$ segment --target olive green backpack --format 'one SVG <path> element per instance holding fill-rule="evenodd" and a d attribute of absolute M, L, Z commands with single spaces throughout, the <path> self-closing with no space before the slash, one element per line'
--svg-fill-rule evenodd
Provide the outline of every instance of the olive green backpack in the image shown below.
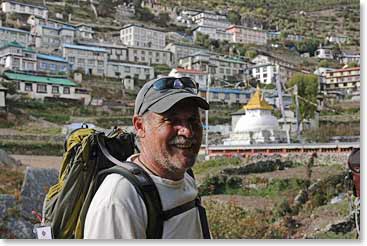
<path fill-rule="evenodd" d="M 132 183 L 134 187 L 146 205 L 148 217 L 148 222 L 146 230 L 147 238 L 162 238 L 163 228 L 164 221 L 169 219 L 194 207 L 198 209 L 202 226 L 203 238 L 210 238 L 207 220 L 205 210 L 201 205 L 199 196 L 194 200 L 167 211 L 162 211 L 162 205 L 158 191 L 150 176 L 139 166 L 134 163 L 124 161 L 137 150 L 134 139 L 134 135 L 118 128 L 113 130 L 108 135 L 89 128 L 80 128 L 71 133 L 65 142 L 65 151 L 59 174 L 58 182 L 50 188 L 45 198 L 43 208 L 43 219 L 45 224 L 50 224 L 53 238 L 60 239 L 82 239 L 83 235 L 85 218 L 90 204 L 95 193 L 106 176 L 113 173 L 117 173 L 123 176 Z M 193 177 L 191 169 L 187 172 Z"/>

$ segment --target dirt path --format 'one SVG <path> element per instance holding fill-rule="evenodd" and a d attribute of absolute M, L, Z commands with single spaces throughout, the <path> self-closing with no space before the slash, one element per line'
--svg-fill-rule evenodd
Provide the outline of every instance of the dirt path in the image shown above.
<path fill-rule="evenodd" d="M 61 165 L 62 157 L 60 156 L 46 156 L 26 155 L 10 155 L 15 159 L 21 161 L 22 164 L 28 166 L 42 168 L 50 168 L 59 169 L 60 165 Z"/>

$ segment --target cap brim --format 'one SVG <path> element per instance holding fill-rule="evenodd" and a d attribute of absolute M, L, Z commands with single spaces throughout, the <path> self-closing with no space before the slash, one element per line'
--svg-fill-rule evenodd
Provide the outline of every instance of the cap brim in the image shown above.
<path fill-rule="evenodd" d="M 149 111 L 152 111 L 156 113 L 161 113 L 165 112 L 175 105 L 175 104 L 184 99 L 188 99 L 188 98 L 192 99 L 195 104 L 199 107 L 206 110 L 209 110 L 209 105 L 206 100 L 199 96 L 195 95 L 191 93 L 176 93 L 165 97 L 162 99 L 158 101 L 149 107 Z"/>

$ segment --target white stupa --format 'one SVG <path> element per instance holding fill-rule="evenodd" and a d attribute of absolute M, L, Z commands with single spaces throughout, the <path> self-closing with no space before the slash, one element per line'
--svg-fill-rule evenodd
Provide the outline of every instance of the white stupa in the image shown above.
<path fill-rule="evenodd" d="M 263 98 L 259 86 L 256 91 L 247 104 L 242 108 L 245 110 L 245 114 L 238 114 L 234 117 L 240 118 L 235 121 L 232 119 L 233 124 L 232 125 L 232 131 L 229 139 L 224 139 L 224 145 L 247 145 L 251 144 L 274 143 L 287 143 L 287 135 L 286 131 L 280 130 L 278 122 L 276 118 L 271 114 L 272 106 L 267 103 Z"/>

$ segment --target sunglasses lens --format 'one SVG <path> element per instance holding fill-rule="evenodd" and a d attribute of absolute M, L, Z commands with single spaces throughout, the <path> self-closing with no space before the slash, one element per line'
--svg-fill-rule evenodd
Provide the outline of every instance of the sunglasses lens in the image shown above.
<path fill-rule="evenodd" d="M 157 90 L 157 91 L 161 90 L 170 89 L 187 89 L 192 92 L 195 93 L 197 93 L 198 86 L 197 85 L 191 78 L 185 77 L 181 77 L 183 78 L 163 78 L 159 80 L 156 81 L 153 85 L 153 89 Z"/>
<path fill-rule="evenodd" d="M 185 87 L 192 88 L 196 88 L 196 85 L 192 79 L 185 77 L 184 77 L 180 79 L 185 86 Z"/>
<path fill-rule="evenodd" d="M 166 84 L 167 80 L 163 79 L 161 79 L 157 81 L 153 84 L 153 88 L 156 90 L 162 90 L 167 88 Z"/>

